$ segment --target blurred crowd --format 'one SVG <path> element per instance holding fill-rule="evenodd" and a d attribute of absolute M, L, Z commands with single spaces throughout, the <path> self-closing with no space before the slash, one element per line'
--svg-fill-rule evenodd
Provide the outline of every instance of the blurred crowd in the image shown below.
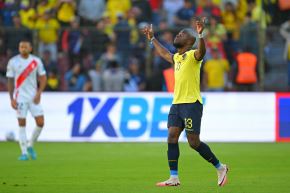
<path fill-rule="evenodd" d="M 7 60 L 18 53 L 18 42 L 23 39 L 31 40 L 34 49 L 33 53 L 41 57 L 47 71 L 48 81 L 46 91 L 161 91 L 171 90 L 169 87 L 172 76 L 168 70 L 172 66 L 160 57 L 142 34 L 140 30 L 145 26 L 152 23 L 156 32 L 156 36 L 167 49 L 174 53 L 175 49 L 172 45 L 174 37 L 180 29 L 189 27 L 194 28 L 194 20 L 206 17 L 206 28 L 205 32 L 207 51 L 202 68 L 202 78 L 201 83 L 203 91 L 243 90 L 247 91 L 254 90 L 259 80 L 257 72 L 261 50 L 265 43 L 260 40 L 267 26 L 277 26 L 286 43 L 285 52 L 285 59 L 289 65 L 290 50 L 289 41 L 290 33 L 289 1 L 266 0 L 129 0 L 0 0 L 0 90 L 6 90 L 6 80 L 5 76 Z"/>

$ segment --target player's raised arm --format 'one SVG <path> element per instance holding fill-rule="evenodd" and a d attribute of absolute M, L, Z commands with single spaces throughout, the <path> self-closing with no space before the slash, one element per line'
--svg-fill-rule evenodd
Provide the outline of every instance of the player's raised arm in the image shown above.
<path fill-rule="evenodd" d="M 159 55 L 167 61 L 171 63 L 171 64 L 175 63 L 173 61 L 173 54 L 168 51 L 165 47 L 161 45 L 159 41 L 154 37 L 154 34 L 152 24 L 149 26 L 147 26 L 142 30 L 145 35 L 146 35 L 147 39 L 151 41 L 155 47 Z"/>
<path fill-rule="evenodd" d="M 202 60 L 206 52 L 206 50 L 205 43 L 203 38 L 202 33 L 204 29 L 204 22 L 205 18 L 204 17 L 203 21 L 197 20 L 196 23 L 196 30 L 198 34 L 199 38 L 199 42 L 197 47 L 197 51 L 194 53 L 195 59 L 199 61 Z"/>

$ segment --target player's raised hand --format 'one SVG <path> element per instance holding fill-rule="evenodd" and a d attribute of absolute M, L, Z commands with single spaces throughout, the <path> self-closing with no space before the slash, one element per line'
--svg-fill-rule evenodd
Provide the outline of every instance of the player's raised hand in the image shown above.
<path fill-rule="evenodd" d="M 152 23 L 150 26 L 146 26 L 142 31 L 144 34 L 145 36 L 146 34 L 147 39 L 150 40 L 152 39 L 154 35 L 153 27 Z"/>
<path fill-rule="evenodd" d="M 199 19 L 195 21 L 196 29 L 196 30 L 198 34 L 202 34 L 202 33 L 204 29 L 206 17 L 201 18 L 203 19 Z"/>
<path fill-rule="evenodd" d="M 11 105 L 13 109 L 17 110 L 17 103 L 15 99 L 12 99 L 11 101 Z"/>

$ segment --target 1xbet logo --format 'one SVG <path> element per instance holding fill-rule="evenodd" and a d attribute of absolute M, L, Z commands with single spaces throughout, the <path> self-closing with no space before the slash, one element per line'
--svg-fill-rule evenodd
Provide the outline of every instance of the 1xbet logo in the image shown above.
<path fill-rule="evenodd" d="M 169 109 L 172 102 L 172 97 L 156 97 L 153 101 L 153 108 L 145 98 L 139 97 L 123 97 L 125 98 L 112 97 L 108 98 L 104 101 L 102 101 L 98 98 L 85 98 L 81 97 L 73 101 L 68 108 L 68 114 L 73 114 L 72 129 L 71 137 L 91 137 L 98 128 L 102 128 L 105 134 L 109 137 L 117 137 L 120 135 L 126 138 L 139 137 L 145 134 L 149 129 L 149 135 L 154 138 L 167 137 L 167 131 L 166 124 L 160 124 L 161 122 L 166 123 Z M 87 115 L 84 111 L 84 102 L 89 102 L 92 111 L 95 112 L 94 116 L 84 128 L 81 128 L 83 118 Z M 115 109 L 116 105 L 119 101 L 121 104 L 121 108 L 119 111 Z M 132 122 L 139 123 L 132 128 L 128 122 Z M 132 111 L 132 108 L 140 109 L 137 111 Z M 113 117 L 108 116 L 112 112 Z M 119 115 L 120 119 L 116 119 Z"/>

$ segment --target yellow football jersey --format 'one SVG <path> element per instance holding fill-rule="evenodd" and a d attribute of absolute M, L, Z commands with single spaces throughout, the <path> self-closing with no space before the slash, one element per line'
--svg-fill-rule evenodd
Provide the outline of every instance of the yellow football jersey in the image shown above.
<path fill-rule="evenodd" d="M 217 89 L 224 88 L 225 84 L 225 76 L 224 78 L 225 73 L 229 72 L 230 68 L 229 62 L 225 59 L 219 58 L 221 59 L 213 59 L 207 60 L 207 61 L 204 65 L 204 72 L 206 72 L 208 76 L 207 85 L 209 89 Z"/>
<path fill-rule="evenodd" d="M 189 103 L 193 103 L 197 101 L 198 100 L 201 104 L 202 102 L 202 98 L 200 92 L 200 70 L 202 61 L 197 61 L 194 56 L 194 52 L 197 50 L 192 50 L 188 51 L 183 54 L 176 53 L 173 57 L 174 63 L 174 74 L 175 80 L 174 95 L 173 104 Z"/>

